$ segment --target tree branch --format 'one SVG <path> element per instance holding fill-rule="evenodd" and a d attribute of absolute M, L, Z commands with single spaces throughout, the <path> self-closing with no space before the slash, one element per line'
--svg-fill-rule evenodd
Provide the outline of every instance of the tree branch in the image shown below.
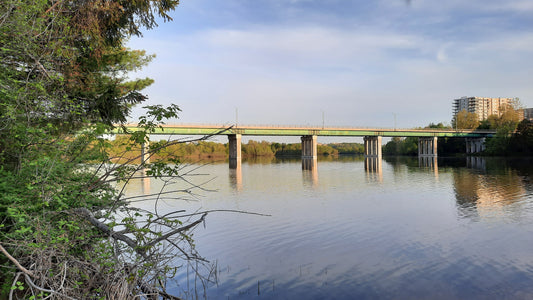
<path fill-rule="evenodd" d="M 134 240 L 123 234 L 114 231 L 105 224 L 96 219 L 92 213 L 86 208 L 77 208 L 72 211 L 77 213 L 83 217 L 98 229 L 108 235 L 118 240 L 122 241 L 132 248 L 140 255 L 144 258 L 147 259 L 146 251 L 140 249 L 138 244 Z"/>
<path fill-rule="evenodd" d="M 190 224 L 179 228 L 172 231 L 157 238 L 153 240 L 149 243 L 146 245 L 150 247 L 153 246 L 159 242 L 164 240 L 174 235 L 192 228 L 193 227 L 200 223 L 204 221 L 208 213 L 206 211 L 201 217 L 201 218 Z"/>
<path fill-rule="evenodd" d="M 52 294 L 56 294 L 62 298 L 65 299 L 74 300 L 78 300 L 75 298 L 73 298 L 61 293 L 57 292 L 53 290 L 45 289 L 36 285 L 27 274 L 24 274 L 26 281 L 30 286 L 40 291 Z"/>
<path fill-rule="evenodd" d="M 0 251 L 20 270 L 25 274 L 30 276 L 35 277 L 35 276 L 32 272 L 28 270 L 19 263 L 17 259 L 16 259 L 8 253 L 6 249 L 0 244 Z"/>

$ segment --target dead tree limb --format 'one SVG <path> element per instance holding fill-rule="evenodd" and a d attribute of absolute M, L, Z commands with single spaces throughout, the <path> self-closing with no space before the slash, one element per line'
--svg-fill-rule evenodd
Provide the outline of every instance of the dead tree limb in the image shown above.
<path fill-rule="evenodd" d="M 208 213 L 207 212 L 203 214 L 202 214 L 201 218 L 192 223 L 169 232 L 153 240 L 149 243 L 146 245 L 150 247 L 174 235 L 190 229 L 200 223 L 204 221 Z"/>
<path fill-rule="evenodd" d="M 19 263 L 17 259 L 16 259 L 8 253 L 6 249 L 0 244 L 0 250 L 15 266 L 25 274 L 30 276 L 35 277 L 35 276 L 32 272 L 28 270 Z"/>
<path fill-rule="evenodd" d="M 114 231 L 105 224 L 94 217 L 93 213 L 86 208 L 77 208 L 72 211 L 80 215 L 98 229 L 107 235 L 108 235 L 127 244 L 127 245 L 133 249 L 140 255 L 144 258 L 147 259 L 146 251 L 140 249 L 138 244 L 132 239 L 124 234 Z"/>

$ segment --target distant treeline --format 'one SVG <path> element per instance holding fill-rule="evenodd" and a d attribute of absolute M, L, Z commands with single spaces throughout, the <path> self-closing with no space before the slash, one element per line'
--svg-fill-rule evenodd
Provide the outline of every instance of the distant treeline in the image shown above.
<path fill-rule="evenodd" d="M 533 122 L 526 119 L 519 122 L 502 122 L 500 125 L 488 128 L 496 130 L 496 135 L 485 140 L 486 150 L 479 155 L 503 156 L 533 156 Z M 412 137 L 402 138 L 396 137 L 383 146 L 383 154 L 388 155 L 417 155 L 418 151 L 418 137 Z M 439 138 L 437 144 L 437 150 L 440 155 L 463 155 L 466 151 L 465 138 Z M 425 128 L 448 128 L 440 124 L 431 124 Z"/>
<path fill-rule="evenodd" d="M 398 137 L 393 137 L 388 143 L 383 146 L 382 151 L 383 155 L 401 155 L 414 156 L 418 155 L 418 137 L 408 137 L 404 138 Z M 466 150 L 465 139 L 463 138 L 439 138 L 437 144 L 437 153 L 440 155 L 449 155 L 464 154 Z M 451 127 L 446 126 L 442 123 L 435 124 L 431 123 L 424 128 L 419 129 L 451 129 Z"/>
<path fill-rule="evenodd" d="M 200 141 L 189 143 L 179 143 L 168 146 L 161 150 L 154 158 L 178 157 L 197 158 L 225 157 L 229 154 L 228 144 L 206 141 Z M 261 141 L 261 142 L 251 140 L 246 143 L 242 143 L 241 148 L 243 158 L 244 157 L 277 156 L 301 156 L 301 143 L 282 143 Z M 317 149 L 318 155 L 332 156 L 343 155 L 359 155 L 364 153 L 364 145 L 359 143 L 332 143 L 328 144 L 318 144 Z M 110 141 L 112 148 L 112 156 L 124 159 L 134 157 L 140 155 L 140 149 L 136 148 L 131 148 L 128 146 L 129 142 L 127 137 L 117 136 L 114 141 Z M 152 143 L 150 147 L 157 147 L 157 143 Z"/>
<path fill-rule="evenodd" d="M 395 137 L 381 148 L 384 155 L 401 155 L 414 156 L 418 155 L 418 137 L 407 137 L 405 138 Z M 459 154 L 464 154 L 466 150 L 465 138 L 453 138 L 447 137 L 445 138 L 439 138 L 437 144 L 437 153 L 440 155 L 453 156 Z"/>

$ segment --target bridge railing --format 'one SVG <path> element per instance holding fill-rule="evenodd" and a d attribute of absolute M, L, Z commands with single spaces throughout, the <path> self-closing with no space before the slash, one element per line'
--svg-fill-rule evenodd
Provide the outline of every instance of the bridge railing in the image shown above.
<path fill-rule="evenodd" d="M 276 125 L 268 124 L 243 124 L 221 123 L 216 124 L 202 123 L 168 123 L 161 126 L 166 127 L 185 127 L 208 128 L 227 128 L 231 127 L 236 128 L 246 128 L 255 129 L 259 128 L 266 129 L 300 129 L 323 130 L 364 130 L 387 131 L 400 131 L 423 132 L 431 131 L 432 132 L 457 132 L 464 133 L 473 132 L 490 134 L 496 132 L 493 130 L 480 130 L 464 129 L 442 128 L 401 128 L 379 127 L 355 126 L 341 126 L 337 125 L 333 126 L 309 125 L 288 125 L 274 124 Z M 137 124 L 126 124 L 127 127 L 136 127 Z"/>

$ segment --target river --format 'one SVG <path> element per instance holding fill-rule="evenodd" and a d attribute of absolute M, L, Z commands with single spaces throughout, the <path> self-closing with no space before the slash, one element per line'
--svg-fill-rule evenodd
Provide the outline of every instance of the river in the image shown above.
<path fill-rule="evenodd" d="M 182 209 L 189 211 L 227 209 L 268 214 L 264 216 L 225 212 L 209 213 L 204 226 L 196 227 L 194 234 L 197 252 L 215 264 L 216 274 L 210 276 L 215 281 L 204 286 L 184 266 L 175 278 L 177 283 L 169 290 L 189 299 L 359 299 L 533 299 L 533 188 L 531 184 L 533 165 L 531 160 L 495 158 L 440 158 L 434 163 L 419 162 L 417 158 L 396 157 L 384 158 L 378 170 L 365 171 L 364 159 L 360 157 L 320 158 L 313 170 L 302 170 L 301 159 L 271 159 L 243 161 L 238 170 L 229 169 L 228 162 L 205 162 L 184 166 L 184 171 L 189 169 L 189 180 L 202 186 L 179 200 L 160 201 L 160 209 L 168 211 Z M 163 185 L 161 180 L 132 181 L 125 192 L 130 195 L 157 192 Z M 180 189 L 181 180 L 168 187 Z"/>

